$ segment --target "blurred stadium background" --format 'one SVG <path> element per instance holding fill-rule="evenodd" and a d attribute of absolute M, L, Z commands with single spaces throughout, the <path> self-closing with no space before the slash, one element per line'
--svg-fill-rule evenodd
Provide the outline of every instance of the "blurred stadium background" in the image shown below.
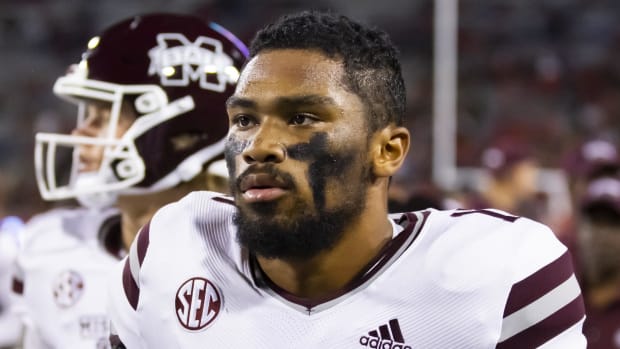
<path fill-rule="evenodd" d="M 386 29 L 400 49 L 408 93 L 409 126 L 413 134 L 413 144 L 407 164 L 395 180 L 407 191 L 433 183 L 445 191 L 459 191 L 465 185 L 478 185 L 484 173 L 479 170 L 481 152 L 496 141 L 509 139 L 517 144 L 528 144 L 548 175 L 540 187 L 562 193 L 564 183 L 562 177 L 563 159 L 584 140 L 596 136 L 617 140 L 620 130 L 620 13 L 620 2 L 611 0 L 522 0 L 518 1 L 436 0 L 329 0 L 297 1 L 273 0 L 174 0 L 108 0 L 104 1 L 42 0 L 1 0 L 0 6 L 0 216 L 16 215 L 25 219 L 46 208 L 36 189 L 32 160 L 34 132 L 70 132 L 75 122 L 75 109 L 52 94 L 52 85 L 70 63 L 77 62 L 89 38 L 108 25 L 134 14 L 157 11 L 209 14 L 210 19 L 224 25 L 247 43 L 258 28 L 280 14 L 300 9 L 331 9 Z M 436 6 L 447 6 L 441 11 L 435 11 Z M 558 205 L 568 198 L 559 196 Z M 559 183 L 559 189 L 548 184 Z"/>

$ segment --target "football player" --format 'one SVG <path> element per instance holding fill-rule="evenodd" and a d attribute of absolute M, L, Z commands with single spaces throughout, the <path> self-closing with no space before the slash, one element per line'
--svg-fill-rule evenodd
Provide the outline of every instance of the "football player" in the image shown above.
<path fill-rule="evenodd" d="M 231 198 L 212 192 L 196 192 L 158 211 L 137 236 L 124 263 L 118 265 L 111 282 L 111 316 L 121 341 L 129 348 L 463 348 L 586 348 L 581 328 L 584 318 L 583 302 L 566 247 L 559 242 L 549 228 L 537 222 L 496 210 L 425 210 L 388 216 L 387 201 L 390 177 L 399 169 L 409 149 L 410 133 L 402 126 L 405 112 L 405 90 L 396 50 L 386 33 L 332 13 L 304 12 L 284 17 L 260 30 L 252 42 L 249 61 L 243 70 L 233 96 L 227 100 L 230 129 L 226 144 L 226 159 L 231 180 Z"/>
<path fill-rule="evenodd" d="M 111 26 L 90 40 L 81 61 L 55 82 L 54 93 L 78 105 L 79 114 L 76 129 L 70 134 L 37 134 L 35 156 L 38 185 L 43 198 L 50 200 L 77 198 L 85 208 L 52 210 L 29 221 L 23 250 L 18 258 L 18 274 L 15 279 L 14 290 L 21 295 L 27 328 L 25 348 L 109 348 L 109 320 L 105 311 L 106 273 L 125 253 L 139 228 L 147 222 L 158 208 L 199 189 L 221 190 L 224 143 L 228 128 L 224 101 L 232 94 L 248 49 L 231 33 L 221 26 L 194 16 L 171 14 L 148 14 L 129 18 Z M 61 168 L 68 155 L 72 156 L 71 173 L 63 178 Z"/>

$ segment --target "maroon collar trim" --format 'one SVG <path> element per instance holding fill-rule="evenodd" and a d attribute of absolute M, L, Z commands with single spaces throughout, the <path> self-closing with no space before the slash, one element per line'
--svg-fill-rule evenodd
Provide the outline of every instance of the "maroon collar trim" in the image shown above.
<path fill-rule="evenodd" d="M 384 246 L 378 255 L 371 261 L 362 270 L 348 285 L 337 291 L 327 296 L 314 299 L 310 299 L 294 295 L 283 289 L 277 285 L 262 271 L 253 253 L 250 257 L 250 266 L 256 286 L 271 291 L 280 297 L 287 301 L 302 307 L 310 314 L 315 308 L 335 300 L 343 296 L 348 294 L 366 284 L 372 279 L 391 262 L 395 260 L 410 247 L 417 238 L 430 213 L 429 211 L 425 211 L 414 213 L 403 213 L 401 216 L 394 220 L 397 225 L 403 226 L 404 230 Z"/>

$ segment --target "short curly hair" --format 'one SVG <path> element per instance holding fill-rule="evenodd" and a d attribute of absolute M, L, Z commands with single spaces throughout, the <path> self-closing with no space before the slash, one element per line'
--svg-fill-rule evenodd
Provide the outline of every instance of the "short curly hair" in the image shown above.
<path fill-rule="evenodd" d="M 391 41 L 387 33 L 376 28 L 369 27 L 354 21 L 345 16 L 316 11 L 304 11 L 299 13 L 282 16 L 275 22 L 266 26 L 257 33 L 250 45 L 250 59 L 263 51 L 278 49 L 298 49 L 317 50 L 331 58 L 342 60 L 345 72 L 344 83 L 351 91 L 359 96 L 367 108 L 369 130 L 373 132 L 390 124 L 403 125 L 406 101 L 405 87 L 398 58 L 398 51 Z"/>

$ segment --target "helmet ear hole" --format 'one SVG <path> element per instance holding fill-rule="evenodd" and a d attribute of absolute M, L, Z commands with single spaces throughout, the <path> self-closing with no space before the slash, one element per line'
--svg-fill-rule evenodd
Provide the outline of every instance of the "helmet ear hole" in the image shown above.
<path fill-rule="evenodd" d="M 152 112 L 162 107 L 160 101 L 155 94 L 156 93 L 148 92 L 137 97 L 134 104 L 137 112 L 141 114 L 147 114 Z"/>
<path fill-rule="evenodd" d="M 143 162 L 136 158 L 131 159 L 126 159 L 118 162 L 114 165 L 114 169 L 115 175 L 119 178 L 123 179 L 132 177 L 143 176 L 145 169 Z"/>

